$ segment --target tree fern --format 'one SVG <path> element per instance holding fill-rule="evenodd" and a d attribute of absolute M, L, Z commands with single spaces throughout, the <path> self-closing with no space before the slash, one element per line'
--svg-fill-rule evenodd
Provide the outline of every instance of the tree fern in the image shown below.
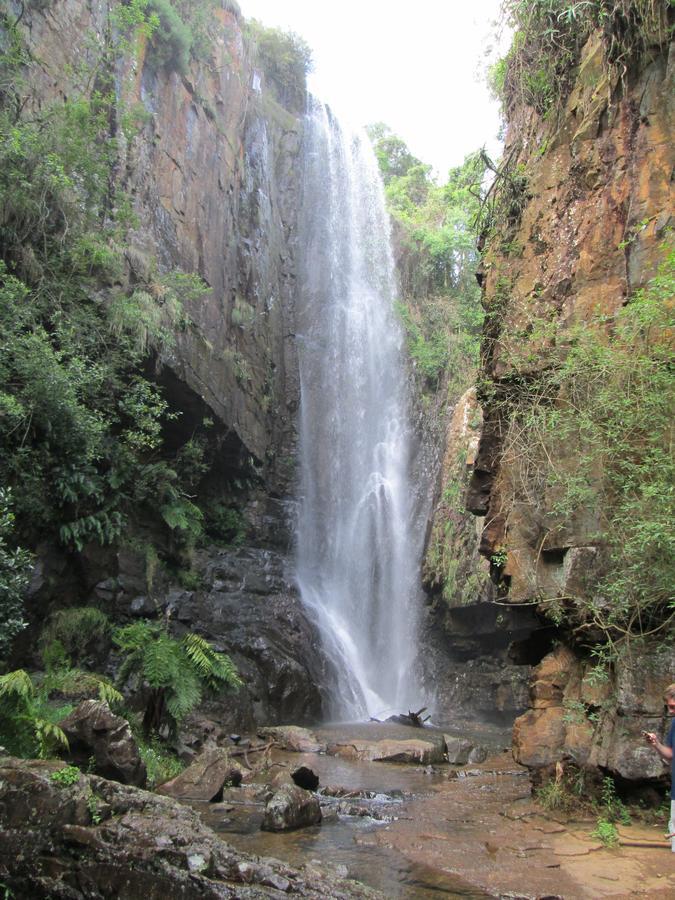
<path fill-rule="evenodd" d="M 184 639 L 183 644 L 186 655 L 197 672 L 211 690 L 217 690 L 222 687 L 223 683 L 233 687 L 240 687 L 242 683 L 234 665 L 228 656 L 213 650 L 206 640 L 200 636 L 190 632 Z"/>
<path fill-rule="evenodd" d="M 172 686 L 166 701 L 167 710 L 176 722 L 180 722 L 186 715 L 200 703 L 202 696 L 201 686 L 199 676 L 188 668 L 182 670 L 181 677 Z"/>
<path fill-rule="evenodd" d="M 134 674 L 144 687 L 145 699 L 144 726 L 147 732 L 158 729 L 161 723 L 167 719 L 174 726 L 201 702 L 203 687 L 213 691 L 220 690 L 227 685 L 238 688 L 242 683 L 231 660 L 224 654 L 216 652 L 204 638 L 195 634 L 187 634 L 181 642 L 171 637 L 161 624 L 140 621 L 114 631 L 113 640 L 125 656 L 118 674 L 118 685 Z"/>
<path fill-rule="evenodd" d="M 170 637 L 162 635 L 147 644 L 143 653 L 143 675 L 145 679 L 152 688 L 161 688 L 174 687 L 183 675 L 180 654 L 180 645 Z"/>

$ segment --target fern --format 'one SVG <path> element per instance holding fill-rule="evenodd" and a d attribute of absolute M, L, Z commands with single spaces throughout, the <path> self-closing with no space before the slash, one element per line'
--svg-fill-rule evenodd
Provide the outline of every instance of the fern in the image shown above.
<path fill-rule="evenodd" d="M 202 695 L 200 680 L 196 673 L 188 668 L 183 670 L 181 678 L 174 683 L 166 701 L 168 711 L 176 722 L 180 722 L 186 715 L 200 703 Z"/>
<path fill-rule="evenodd" d="M 69 750 L 69 742 L 64 732 L 58 725 L 43 719 L 34 719 L 34 726 L 35 732 L 39 746 L 39 754 L 41 758 L 46 758 L 52 755 L 55 750 Z"/>
<path fill-rule="evenodd" d="M 124 701 L 123 695 L 108 681 L 103 679 L 99 681 L 98 692 L 99 698 L 108 704 L 111 708 L 122 705 Z"/>
<path fill-rule="evenodd" d="M 146 646 L 143 656 L 143 674 L 145 679 L 152 688 L 159 688 L 174 687 L 181 677 L 181 663 L 179 655 L 179 646 L 176 641 L 166 636 L 160 636 Z"/>
<path fill-rule="evenodd" d="M 94 607 L 74 607 L 56 611 L 50 617 L 40 636 L 39 643 L 44 663 L 60 645 L 64 652 L 67 662 L 78 661 L 86 654 L 88 645 L 106 638 L 111 628 L 109 620 L 105 613 Z"/>
<path fill-rule="evenodd" d="M 159 632 L 159 626 L 146 620 L 141 620 L 132 624 L 116 629 L 113 635 L 113 641 L 123 652 L 129 652 L 141 649 L 146 646 L 148 642 L 155 639 Z"/>
<path fill-rule="evenodd" d="M 205 682 L 210 690 L 215 691 L 223 687 L 223 683 L 232 687 L 240 687 L 243 683 L 238 674 L 234 665 L 229 657 L 225 654 L 214 651 L 205 639 L 198 635 L 191 633 L 185 636 L 183 643 L 187 657 L 200 676 Z"/>
<path fill-rule="evenodd" d="M 116 630 L 112 638 L 125 656 L 118 675 L 118 684 L 134 674 L 145 686 L 146 708 L 144 714 L 144 727 L 146 734 L 159 728 L 161 721 L 167 717 L 174 726 L 201 702 L 203 687 L 213 691 L 220 690 L 226 685 L 238 688 L 242 683 L 231 660 L 224 654 L 215 651 L 203 637 L 189 633 L 180 642 L 167 634 L 162 625 L 145 621 L 140 621 Z"/>
<path fill-rule="evenodd" d="M 0 697 L 14 698 L 20 701 L 29 702 L 33 697 L 35 693 L 35 688 L 28 674 L 23 669 L 19 669 L 0 676 Z"/>

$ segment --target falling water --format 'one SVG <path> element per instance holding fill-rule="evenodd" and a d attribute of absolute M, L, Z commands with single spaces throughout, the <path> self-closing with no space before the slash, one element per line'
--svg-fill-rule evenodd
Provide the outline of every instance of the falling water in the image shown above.
<path fill-rule="evenodd" d="M 301 385 L 300 453 L 301 463 L 301 497 L 297 541 L 297 578 L 303 600 L 312 612 L 337 675 L 330 696 L 330 714 L 343 720 L 380 715 L 385 710 L 403 711 L 420 701 L 416 675 L 419 540 L 412 530 L 412 500 L 409 479 L 410 439 L 401 332 L 393 307 L 395 284 L 389 225 L 375 156 L 365 135 L 346 134 L 327 108 L 315 102 L 306 120 L 304 198 L 300 241 L 302 255 L 297 327 Z"/>

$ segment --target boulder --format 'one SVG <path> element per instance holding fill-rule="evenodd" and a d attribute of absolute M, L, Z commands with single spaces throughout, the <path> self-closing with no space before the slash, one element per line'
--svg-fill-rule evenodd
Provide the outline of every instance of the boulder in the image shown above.
<path fill-rule="evenodd" d="M 160 794 L 184 801 L 221 802 L 224 787 L 240 786 L 244 770 L 239 764 L 231 760 L 226 750 L 216 748 L 202 753 L 195 762 L 176 777 L 159 786 L 155 791 Z"/>
<path fill-rule="evenodd" d="M 326 745 L 318 741 L 315 735 L 307 729 L 297 726 L 277 726 L 259 728 L 257 734 L 261 739 L 275 742 L 280 748 L 287 751 L 304 753 L 313 752 L 325 752 Z"/>
<path fill-rule="evenodd" d="M 306 790 L 316 791 L 319 785 L 319 777 L 312 769 L 305 765 L 301 765 L 290 772 L 292 781 L 298 786 Z"/>
<path fill-rule="evenodd" d="M 387 740 L 376 741 L 355 740 L 348 742 L 331 744 L 327 750 L 328 754 L 350 759 L 427 765 L 444 762 L 444 749 L 439 742 L 422 740 Z"/>
<path fill-rule="evenodd" d="M 444 735 L 445 745 L 445 749 L 448 763 L 455 765 L 465 765 L 469 760 L 470 754 L 474 748 L 472 742 L 466 739 L 448 735 Z"/>
<path fill-rule="evenodd" d="M 267 803 L 264 813 L 261 829 L 276 832 L 292 830 L 319 824 L 322 817 L 319 799 L 312 794 L 296 785 L 288 785 L 280 788 Z"/>
<path fill-rule="evenodd" d="M 68 759 L 77 765 L 90 768 L 92 759 L 95 774 L 126 784 L 144 787 L 147 781 L 147 772 L 127 720 L 113 713 L 106 702 L 90 699 L 82 701 L 59 725 L 69 740 Z"/>
<path fill-rule="evenodd" d="M 549 765 L 560 758 L 565 734 L 564 711 L 562 707 L 545 708 L 529 710 L 515 721 L 513 731 L 513 754 L 515 761 L 525 766 L 535 768 Z"/>

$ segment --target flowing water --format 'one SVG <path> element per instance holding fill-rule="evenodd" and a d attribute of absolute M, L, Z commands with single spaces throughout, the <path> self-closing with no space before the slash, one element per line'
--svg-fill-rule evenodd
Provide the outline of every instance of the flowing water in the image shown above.
<path fill-rule="evenodd" d="M 301 496 L 297 536 L 297 579 L 303 600 L 312 612 L 337 675 L 330 690 L 330 715 L 342 719 L 358 719 L 392 710 L 400 712 L 421 704 L 415 672 L 420 542 L 412 527 L 412 495 L 410 481 L 410 430 L 401 331 L 394 309 L 395 283 L 389 225 L 378 166 L 366 135 L 346 133 L 325 106 L 314 102 L 306 122 L 304 196 L 300 236 L 302 251 L 297 330 L 301 388 L 300 444 Z"/>

